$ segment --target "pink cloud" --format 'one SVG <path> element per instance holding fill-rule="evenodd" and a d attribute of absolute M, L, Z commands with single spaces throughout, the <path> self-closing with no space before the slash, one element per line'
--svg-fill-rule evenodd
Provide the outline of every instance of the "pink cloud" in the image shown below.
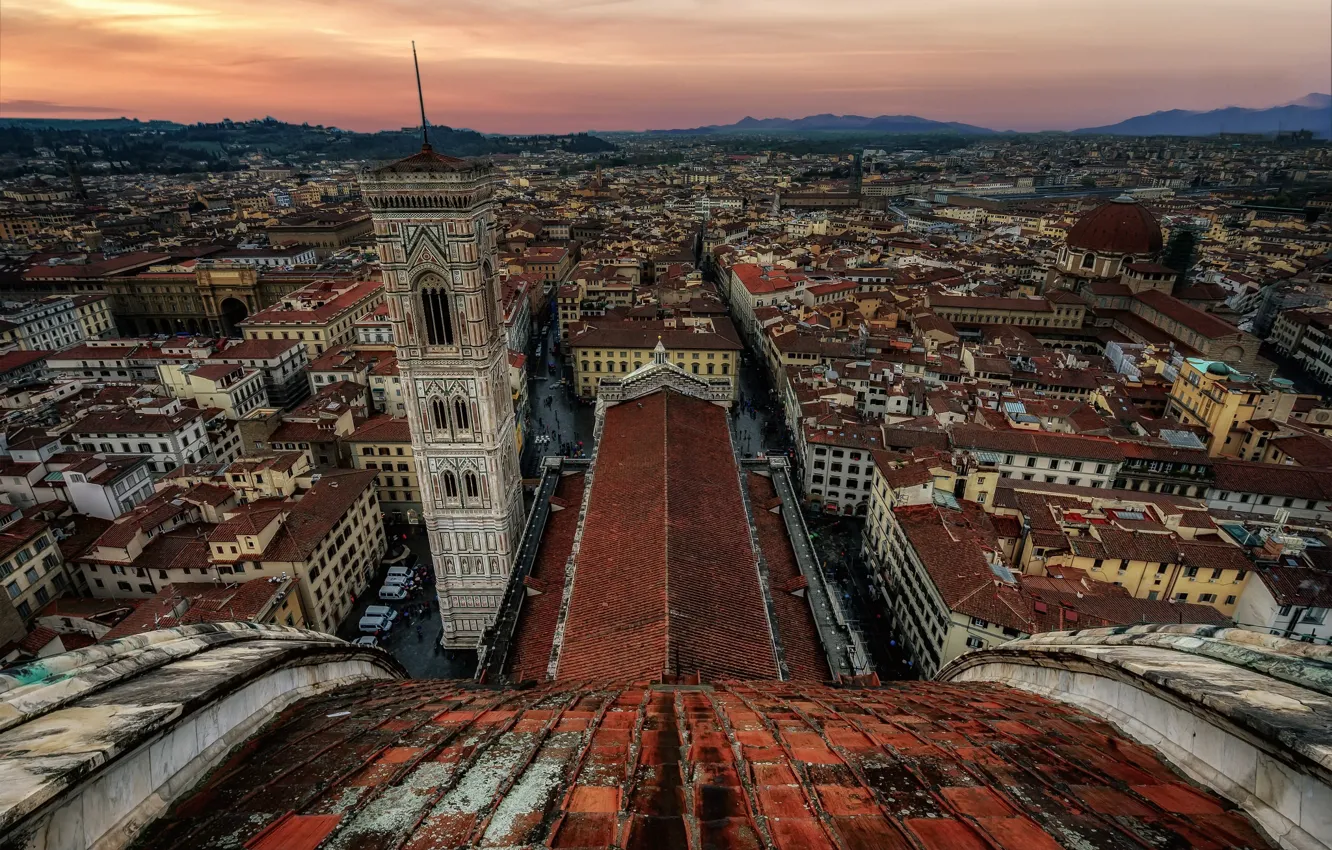
<path fill-rule="evenodd" d="M 369 130 L 415 123 L 409 40 L 419 45 L 431 122 L 495 132 L 545 132 L 687 126 L 734 121 L 747 114 L 796 116 L 814 113 L 907 114 L 1015 129 L 1065 129 L 1109 122 L 1156 109 L 1270 105 L 1327 88 L 1332 72 L 1332 6 L 1300 0 L 1267 0 L 1263 4 L 1144 0 L 1056 8 L 1039 0 L 938 0 L 928 5 L 882 0 L 491 0 L 351 2 L 347 0 L 124 0 L 7 0 L 0 8 L 0 115 L 37 114 L 41 104 L 88 104 L 59 108 L 65 116 L 120 114 L 190 121 L 263 116 Z"/>

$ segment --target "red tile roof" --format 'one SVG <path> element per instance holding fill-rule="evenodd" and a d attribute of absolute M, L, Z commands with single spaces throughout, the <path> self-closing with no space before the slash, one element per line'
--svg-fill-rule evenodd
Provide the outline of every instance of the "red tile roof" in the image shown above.
<path fill-rule="evenodd" d="M 1134 295 L 1135 299 L 1148 307 L 1211 340 L 1241 336 L 1241 330 L 1213 314 L 1198 309 L 1158 290 L 1148 290 Z"/>
<path fill-rule="evenodd" d="M 0 374 L 4 374 L 27 366 L 33 363 L 50 357 L 53 352 L 41 350 L 15 350 L 0 355 Z"/>
<path fill-rule="evenodd" d="M 1155 217 L 1147 208 L 1134 201 L 1116 199 L 1102 205 L 1081 217 L 1068 233 L 1066 241 L 1070 248 L 1086 251 L 1141 255 L 1154 254 L 1162 250 L 1163 244 L 1160 226 Z"/>
<path fill-rule="evenodd" d="M 352 434 L 345 438 L 347 442 L 396 442 L 409 443 L 411 439 L 409 424 L 406 418 L 378 415 L 367 420 L 358 427 Z"/>
<path fill-rule="evenodd" d="M 713 331 L 702 331 L 689 327 L 666 327 L 664 321 L 636 321 L 604 322 L 596 318 L 584 324 L 582 330 L 573 334 L 569 346 L 576 349 L 599 348 L 650 348 L 660 341 L 667 350 L 714 350 L 737 351 L 742 348 L 730 319 L 715 317 Z"/>
<path fill-rule="evenodd" d="M 586 514 L 557 674 L 558 678 L 655 678 L 671 671 L 713 679 L 722 676 L 778 676 L 772 645 L 724 408 L 667 390 L 608 409 L 593 471 L 593 488 Z"/>
<path fill-rule="evenodd" d="M 770 596 L 774 607 L 778 635 L 791 679 L 827 681 L 831 675 L 818 635 L 812 611 L 804 595 L 795 594 L 808 583 L 800 572 L 781 514 L 773 510 L 781 503 L 771 478 L 755 473 L 746 473 L 755 529 L 768 571 Z"/>
<path fill-rule="evenodd" d="M 252 621 L 268 608 L 276 595 L 291 583 L 260 578 L 239 583 L 187 582 L 169 584 L 155 595 L 140 602 L 134 612 L 110 629 L 98 642 L 104 642 L 153 630 L 192 624 L 214 622 Z"/>
<path fill-rule="evenodd" d="M 529 593 L 525 599 L 513 643 L 514 649 L 508 661 L 510 680 L 517 682 L 530 679 L 541 680 L 545 679 L 563 595 L 567 562 L 577 529 L 585 485 L 585 474 L 579 473 L 562 477 L 552 499 L 552 509 L 541 538 L 540 546 L 533 568 L 526 581 Z"/>
<path fill-rule="evenodd" d="M 994 684 L 895 683 L 876 689 L 836 688 L 810 683 L 733 682 L 701 687 L 618 685 L 593 688 L 565 683 L 507 692 L 449 680 L 412 680 L 346 687 L 305 699 L 283 713 L 147 831 L 136 847 L 145 850 L 190 847 L 304 848 L 333 833 L 338 847 L 383 848 L 516 847 L 757 850 L 1053 850 L 1060 847 L 1271 847 L 1251 822 L 1230 804 L 1175 773 L 1152 751 L 1072 706 Z"/>

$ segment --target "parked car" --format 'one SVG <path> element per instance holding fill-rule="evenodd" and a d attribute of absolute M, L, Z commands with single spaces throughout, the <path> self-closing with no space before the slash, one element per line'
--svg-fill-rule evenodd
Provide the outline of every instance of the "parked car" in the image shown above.
<path fill-rule="evenodd" d="M 387 632 L 391 629 L 393 622 L 390 617 L 383 615 L 373 615 L 367 612 L 359 621 L 359 631 L 365 634 L 373 635 L 382 632 Z"/>
<path fill-rule="evenodd" d="M 403 587 L 411 581 L 411 574 L 389 574 L 383 583 L 384 587 Z"/>
<path fill-rule="evenodd" d="M 399 612 L 390 606 L 382 605 L 371 605 L 366 608 L 365 616 L 387 617 L 391 624 L 396 622 L 399 616 Z"/>
<path fill-rule="evenodd" d="M 405 577 L 409 579 L 415 574 L 414 568 L 400 565 L 391 567 L 387 572 L 387 578 L 401 577 Z"/>
<path fill-rule="evenodd" d="M 379 646 L 377 638 L 373 635 L 365 635 L 354 640 L 352 644 L 361 647 L 375 647 Z"/>
<path fill-rule="evenodd" d="M 392 585 L 386 584 L 378 591 L 378 598 L 382 601 L 401 601 L 406 599 L 408 594 L 404 587 L 400 585 Z"/>

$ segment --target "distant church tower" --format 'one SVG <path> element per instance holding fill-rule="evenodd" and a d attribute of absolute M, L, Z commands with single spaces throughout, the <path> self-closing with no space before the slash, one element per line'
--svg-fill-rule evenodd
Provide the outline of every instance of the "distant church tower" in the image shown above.
<path fill-rule="evenodd" d="M 500 317 L 493 190 L 496 175 L 489 162 L 459 159 L 434 152 L 427 141 L 423 109 L 423 144 L 421 152 L 380 168 L 363 170 L 359 176 L 363 197 L 371 210 L 397 355 L 439 596 L 445 647 L 473 647 L 500 605 L 523 522 L 521 483 L 507 361 L 507 344 Z"/>

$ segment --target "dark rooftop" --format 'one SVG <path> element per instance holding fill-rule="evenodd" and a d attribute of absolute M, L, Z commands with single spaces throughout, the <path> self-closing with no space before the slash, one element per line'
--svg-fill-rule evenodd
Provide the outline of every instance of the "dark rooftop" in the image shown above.
<path fill-rule="evenodd" d="M 1048 850 L 1052 848 L 1268 847 L 1247 818 L 1217 796 L 1180 778 L 1152 752 L 1085 713 L 1020 690 L 989 684 L 906 683 L 877 689 L 841 689 L 809 683 L 727 682 L 711 686 L 622 684 L 592 687 L 572 682 L 507 692 L 458 682 L 417 680 L 354 686 L 306 699 L 285 712 L 148 830 L 136 850 L 346 848 L 559 847 L 574 848 L 780 848 L 858 850 Z"/>

